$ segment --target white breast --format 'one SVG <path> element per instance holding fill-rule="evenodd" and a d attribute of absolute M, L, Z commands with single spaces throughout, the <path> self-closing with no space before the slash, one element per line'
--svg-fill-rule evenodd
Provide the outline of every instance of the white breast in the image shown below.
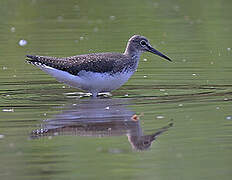
<path fill-rule="evenodd" d="M 91 92 L 107 92 L 111 91 L 120 87 L 126 82 L 127 82 L 133 73 L 134 72 L 122 72 L 112 75 L 108 73 L 101 73 L 91 72 L 81 71 L 79 74 L 79 76 L 82 80 L 82 84 L 84 87 L 83 89 L 87 90 Z"/>

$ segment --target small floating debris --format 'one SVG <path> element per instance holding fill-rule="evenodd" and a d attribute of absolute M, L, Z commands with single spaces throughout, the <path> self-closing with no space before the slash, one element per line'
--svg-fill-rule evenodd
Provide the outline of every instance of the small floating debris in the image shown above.
<path fill-rule="evenodd" d="M 183 157 L 182 153 L 177 153 L 176 156 L 178 158 L 182 158 Z"/>
<path fill-rule="evenodd" d="M 232 116 L 227 116 L 226 118 L 227 120 L 231 120 L 232 118 Z"/>
<path fill-rule="evenodd" d="M 62 86 L 62 88 L 65 88 L 65 86 Z"/>
<path fill-rule="evenodd" d="M 1 111 L 6 112 L 14 112 L 14 109 L 4 109 Z"/>
<path fill-rule="evenodd" d="M 146 62 L 148 60 L 145 58 L 142 60 Z"/>
<path fill-rule="evenodd" d="M 63 21 L 64 17 L 62 16 L 58 16 L 57 19 L 59 22 Z"/>
<path fill-rule="evenodd" d="M 74 5 L 74 9 L 77 11 L 80 11 L 80 7 L 78 5 Z"/>
<path fill-rule="evenodd" d="M 5 136 L 6 135 L 0 134 L 0 139 L 3 139 Z"/>
<path fill-rule="evenodd" d="M 93 32 L 98 32 L 99 31 L 98 27 L 95 27 L 93 30 Z"/>
<path fill-rule="evenodd" d="M 5 66 L 2 67 L 3 70 L 7 70 L 8 68 Z"/>
<path fill-rule="evenodd" d="M 110 16 L 109 19 L 111 20 L 115 20 L 116 17 L 114 16 Z"/>
<path fill-rule="evenodd" d="M 228 51 L 232 50 L 230 49 L 232 48 L 227 48 Z"/>
<path fill-rule="evenodd" d="M 194 73 L 191 75 L 196 76 L 196 74 Z"/>
<path fill-rule="evenodd" d="M 180 7 L 178 5 L 174 5 L 176 6 L 173 6 L 173 8 L 175 11 L 179 11 Z"/>
<path fill-rule="evenodd" d="M 11 27 L 10 31 L 13 32 L 15 32 L 16 28 L 15 30 L 15 27 Z"/>
<path fill-rule="evenodd" d="M 141 118 L 140 117 L 144 115 L 142 112 L 140 115 L 138 115 L 134 114 L 131 118 L 131 120 L 136 121 L 137 121 Z"/>
<path fill-rule="evenodd" d="M 130 95 L 128 94 L 123 95 L 126 97 L 127 97 Z"/>
<path fill-rule="evenodd" d="M 18 44 L 21 46 L 25 46 L 27 43 L 27 41 L 23 39 L 21 40 L 20 40 Z"/>
<path fill-rule="evenodd" d="M 154 1 L 153 5 L 156 9 L 159 5 L 159 3 L 155 2 Z"/>
<path fill-rule="evenodd" d="M 109 106 L 104 109 L 108 110 L 110 109 L 110 108 Z"/>
<path fill-rule="evenodd" d="M 84 40 L 84 37 L 82 36 L 81 35 L 80 40 Z"/>
<path fill-rule="evenodd" d="M 147 78 L 147 76 L 145 75 L 142 77 Z"/>
<path fill-rule="evenodd" d="M 155 117 L 158 119 L 163 119 L 165 117 L 161 115 L 159 115 Z"/>
<path fill-rule="evenodd" d="M 177 105 L 180 107 L 181 107 L 184 105 L 182 104 Z"/>
<path fill-rule="evenodd" d="M 115 149 L 110 148 L 108 151 L 109 153 L 114 154 L 118 154 L 124 152 L 120 149 L 114 148 Z"/>
<path fill-rule="evenodd" d="M 11 148 L 15 147 L 15 144 L 13 143 L 9 143 L 9 147 Z"/>
<path fill-rule="evenodd" d="M 164 89 L 160 89 L 160 93 L 161 92 L 167 91 Z"/>
<path fill-rule="evenodd" d="M 220 107 L 216 107 L 217 110 L 221 108 Z"/>

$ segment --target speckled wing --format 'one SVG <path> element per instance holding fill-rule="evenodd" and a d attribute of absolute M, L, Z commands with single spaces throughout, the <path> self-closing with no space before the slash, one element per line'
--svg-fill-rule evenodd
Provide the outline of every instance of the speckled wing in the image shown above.
<path fill-rule="evenodd" d="M 124 67 L 130 66 L 130 61 L 128 57 L 122 54 L 118 53 L 98 53 L 96 54 L 90 54 L 74 56 L 63 58 L 52 57 L 46 56 L 40 56 L 26 55 L 27 59 L 27 62 L 38 66 L 40 65 L 44 65 L 60 70 L 65 71 L 73 75 L 78 75 L 79 72 L 83 70 L 92 72 L 105 73 L 114 73 L 123 71 Z"/>

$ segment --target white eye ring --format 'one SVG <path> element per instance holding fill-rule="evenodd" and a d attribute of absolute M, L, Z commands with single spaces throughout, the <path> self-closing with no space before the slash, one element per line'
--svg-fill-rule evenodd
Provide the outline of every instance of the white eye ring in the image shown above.
<path fill-rule="evenodd" d="M 143 40 L 141 40 L 140 43 L 142 46 L 146 46 L 148 44 Z"/>

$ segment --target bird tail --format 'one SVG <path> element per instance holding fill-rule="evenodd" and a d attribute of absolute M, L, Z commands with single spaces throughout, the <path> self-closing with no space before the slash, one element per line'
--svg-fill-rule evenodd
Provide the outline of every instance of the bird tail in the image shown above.
<path fill-rule="evenodd" d="M 42 64 L 39 59 L 38 56 L 34 55 L 26 55 L 27 59 L 26 57 L 26 62 L 33 65 L 38 66 L 42 66 Z"/>
<path fill-rule="evenodd" d="M 26 55 L 27 59 L 25 60 L 30 61 L 38 61 L 38 57 L 34 55 Z"/>

